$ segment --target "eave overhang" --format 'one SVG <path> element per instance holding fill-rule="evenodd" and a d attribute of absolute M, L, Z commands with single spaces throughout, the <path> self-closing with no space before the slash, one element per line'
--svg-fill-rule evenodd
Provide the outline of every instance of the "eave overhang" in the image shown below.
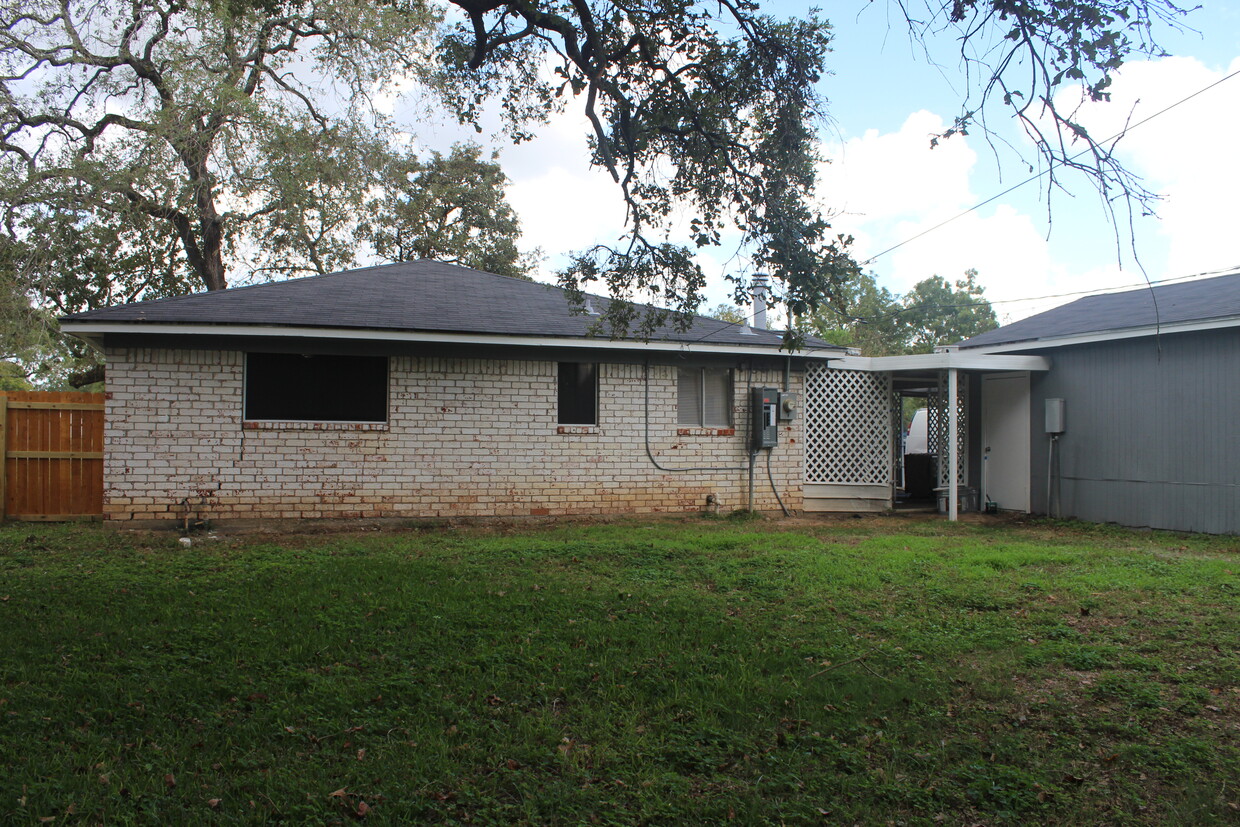
<path fill-rule="evenodd" d="M 1240 315 L 1213 319 L 1116 329 L 1055 337 L 1050 337 L 960 348 L 961 352 L 981 354 L 999 354 L 1095 343 L 1181 333 L 1207 331 L 1240 327 Z"/>
<path fill-rule="evenodd" d="M 271 338 L 379 342 L 413 345 L 419 344 L 560 349 L 569 348 L 606 352 L 611 351 L 776 357 L 789 357 L 824 361 L 842 358 L 844 349 L 792 351 L 765 345 L 718 344 L 698 341 L 609 339 L 600 337 L 570 337 L 388 330 L 376 329 L 208 324 L 92 322 L 62 321 L 62 330 L 101 349 L 107 336 L 205 337 L 209 338 L 254 339 Z"/>
<path fill-rule="evenodd" d="M 1048 371 L 1051 367 L 1051 361 L 1048 357 L 1025 355 L 995 355 L 989 352 L 948 350 L 943 352 L 897 356 L 876 357 L 849 356 L 832 359 L 832 368 L 877 372 L 919 372 L 950 369 L 997 372 L 1032 371 Z"/>

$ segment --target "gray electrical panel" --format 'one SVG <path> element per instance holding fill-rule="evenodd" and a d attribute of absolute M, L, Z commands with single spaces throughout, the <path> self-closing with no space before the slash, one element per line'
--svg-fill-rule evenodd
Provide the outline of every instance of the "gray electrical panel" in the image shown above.
<path fill-rule="evenodd" d="M 751 388 L 752 447 L 756 449 L 775 447 L 778 443 L 779 390 L 774 388 Z"/>
<path fill-rule="evenodd" d="M 1045 403 L 1045 432 L 1052 435 L 1061 434 L 1065 431 L 1065 400 L 1061 398 L 1046 398 Z"/>

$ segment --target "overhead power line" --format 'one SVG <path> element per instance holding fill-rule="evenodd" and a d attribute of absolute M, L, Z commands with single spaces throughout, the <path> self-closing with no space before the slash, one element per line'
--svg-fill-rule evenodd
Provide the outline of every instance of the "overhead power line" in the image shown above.
<path fill-rule="evenodd" d="M 863 324 L 870 324 L 915 310 L 934 308 L 942 310 L 958 309 L 988 305 L 1012 304 L 1091 295 L 1106 295 L 1144 287 L 1166 285 L 1208 277 L 1228 275 L 1240 275 L 1240 264 L 1228 267 L 1181 276 L 1102 288 L 1008 299 L 1000 299 L 954 304 L 921 304 L 902 307 L 890 313 L 869 317 L 860 317 L 842 313 L 836 314 L 846 321 Z M 728 322 L 716 319 L 725 326 L 692 341 L 699 342 L 733 327 L 750 326 L 756 314 L 748 314 L 743 322 Z"/>
<path fill-rule="evenodd" d="M 877 259 L 929 234 L 1047 175 L 1053 170 L 1087 154 L 1092 150 L 1088 148 L 1058 163 L 1052 163 L 1044 169 L 965 210 L 906 239 L 878 253 L 861 263 L 862 267 L 868 265 Z M 1109 144 L 1123 137 L 1132 131 L 1154 119 L 1225 82 L 1240 75 L 1240 69 L 1226 76 L 1148 116 L 1133 124 L 1127 126 L 1122 130 L 1099 144 Z"/>

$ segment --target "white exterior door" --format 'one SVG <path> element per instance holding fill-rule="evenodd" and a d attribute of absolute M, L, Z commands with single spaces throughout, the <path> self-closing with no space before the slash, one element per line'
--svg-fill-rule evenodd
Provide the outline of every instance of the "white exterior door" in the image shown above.
<path fill-rule="evenodd" d="M 1029 512 L 1030 507 L 1030 378 L 1028 373 L 983 375 L 981 408 L 982 418 L 982 503 L 995 502 L 1000 509 Z"/>

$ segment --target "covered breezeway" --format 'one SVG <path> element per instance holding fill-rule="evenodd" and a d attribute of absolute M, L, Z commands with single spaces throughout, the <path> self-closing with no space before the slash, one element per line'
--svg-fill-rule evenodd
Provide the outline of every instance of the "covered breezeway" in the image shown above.
<path fill-rule="evenodd" d="M 1048 370 L 1051 362 L 1044 357 L 962 353 L 950 348 L 931 354 L 888 357 L 847 356 L 811 365 L 806 375 L 804 508 L 808 512 L 868 512 L 889 510 L 905 502 L 937 506 L 953 520 L 961 509 L 978 509 L 988 502 L 1006 509 L 1028 511 L 1029 373 Z M 915 472 L 904 452 L 903 399 L 924 399 L 928 418 L 926 464 L 915 473 L 930 475 L 929 493 L 917 485 L 921 498 L 910 497 L 910 474 Z"/>

